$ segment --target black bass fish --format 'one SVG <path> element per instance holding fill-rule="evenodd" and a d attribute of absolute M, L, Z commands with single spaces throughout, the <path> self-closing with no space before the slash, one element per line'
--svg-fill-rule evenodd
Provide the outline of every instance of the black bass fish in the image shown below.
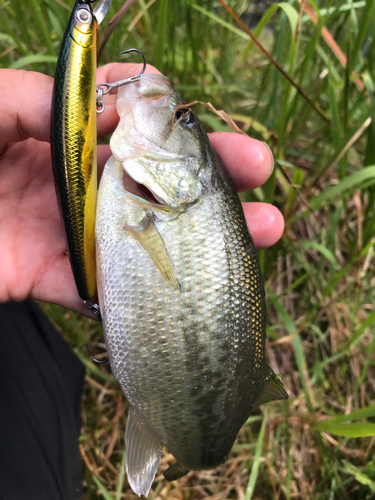
<path fill-rule="evenodd" d="M 54 85 L 51 115 L 51 155 L 57 195 L 66 233 L 71 264 L 79 295 L 85 300 L 93 299 L 96 292 L 95 232 L 95 218 L 97 193 L 96 124 L 96 29 L 109 9 L 112 0 L 102 0 L 94 12 L 90 0 L 77 0 L 72 12 L 63 40 L 57 64 Z"/>
<path fill-rule="evenodd" d="M 179 478 L 190 470 L 212 469 L 225 461 L 239 430 L 256 406 L 268 401 L 288 398 L 285 390 L 265 361 L 265 306 L 263 282 L 254 245 L 248 231 L 241 204 L 232 181 L 221 162 L 212 151 L 208 138 L 194 112 L 174 108 L 186 102 L 173 89 L 169 80 L 162 75 L 142 75 L 139 83 L 120 89 L 117 102 L 120 122 L 111 139 L 112 156 L 107 163 L 99 188 L 96 226 L 99 300 L 105 335 L 112 371 L 130 405 L 126 437 L 126 464 L 129 483 L 137 495 L 148 495 L 165 444 L 177 460 L 164 474 L 168 480 Z"/>

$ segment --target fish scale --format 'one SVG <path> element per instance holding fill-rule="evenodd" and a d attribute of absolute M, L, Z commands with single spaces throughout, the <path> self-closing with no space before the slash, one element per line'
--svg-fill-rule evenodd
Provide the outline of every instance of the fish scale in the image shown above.
<path fill-rule="evenodd" d="M 192 226 L 204 228 L 204 232 L 214 231 L 217 240 L 218 234 L 216 225 L 207 228 L 207 215 L 213 213 L 212 200 L 207 199 L 199 206 L 180 216 L 176 230 L 176 221 L 168 223 L 162 234 L 183 284 L 181 294 L 176 294 L 163 279 L 153 263 L 137 242 L 123 242 L 123 248 L 115 250 L 102 245 L 99 251 L 111 256 L 111 268 L 121 263 L 136 260 L 142 271 L 141 277 L 132 266 L 118 275 L 119 281 L 111 274 L 113 288 L 123 288 L 123 295 L 117 295 L 118 300 L 110 305 L 124 321 L 121 331 L 133 333 L 122 338 L 123 359 L 116 357 L 116 367 L 112 366 L 113 373 L 126 394 L 130 403 L 137 407 L 150 427 L 161 428 L 167 421 L 168 433 L 159 437 L 173 450 L 185 447 L 191 436 L 185 436 L 182 447 L 180 425 L 187 426 L 191 417 L 190 410 L 186 416 L 175 415 L 169 406 L 172 400 L 174 405 L 185 401 L 186 395 L 177 392 L 176 388 L 191 378 L 190 389 L 193 401 L 196 397 L 194 391 L 202 376 L 202 363 L 206 364 L 206 369 L 216 373 L 216 379 L 223 381 L 224 377 L 219 377 L 224 356 L 233 352 L 225 337 L 225 331 L 230 327 L 239 335 L 233 337 L 233 344 L 242 342 L 245 338 L 241 331 L 242 318 L 236 322 L 232 310 L 239 305 L 237 285 L 229 282 L 230 265 L 225 261 L 241 258 L 236 245 L 231 252 L 222 244 L 216 251 L 211 245 L 208 253 L 201 237 L 198 249 L 194 238 L 190 238 Z M 223 311 L 221 297 L 215 297 L 216 284 L 211 275 L 217 275 L 219 283 L 223 275 L 224 291 L 230 296 Z M 118 343 L 116 329 L 105 323 L 107 345 L 110 354 L 113 348 L 118 353 L 118 347 L 112 345 L 112 337 Z M 238 371 L 238 359 L 231 361 L 230 356 L 226 366 L 227 385 L 231 383 L 230 373 L 234 377 Z M 153 399 L 154 391 L 164 394 L 166 401 L 158 408 L 147 402 Z M 137 313 L 139 299 L 146 307 L 149 313 L 140 323 Z M 240 361 L 250 365 L 245 358 L 252 359 L 255 346 L 246 344 L 247 352 L 242 354 Z M 224 332 L 224 353 L 217 359 L 218 338 Z M 112 288 L 108 287 L 100 303 L 106 304 L 111 300 Z M 168 338 L 166 343 L 159 343 L 159 335 L 161 324 L 165 327 L 165 333 Z M 101 230 L 109 235 L 110 219 L 105 211 L 106 227 Z M 211 409 L 201 404 L 198 409 L 201 414 L 212 413 Z M 218 428 L 221 409 L 212 421 L 212 426 Z M 120 223 L 117 228 L 124 240 L 129 239 Z M 264 334 L 259 335 L 261 356 L 264 348 Z M 173 322 L 164 325 L 164 317 L 169 315 L 174 318 Z M 246 414 L 253 401 L 249 400 L 242 409 Z M 140 345 L 149 362 L 144 366 L 143 353 L 140 357 Z M 217 404 L 222 409 L 225 405 L 225 398 L 221 402 L 216 394 Z M 247 330 L 252 330 L 250 318 L 245 317 Z M 148 290 L 143 297 L 137 291 L 146 286 Z M 210 332 L 215 333 L 214 346 L 210 345 Z M 205 273 L 197 273 L 204 263 L 206 269 Z M 191 279 L 183 281 L 184 269 Z M 200 302 L 208 296 L 208 302 L 200 307 Z M 216 204 L 219 208 L 225 202 L 219 199 Z M 159 305 L 154 299 L 159 296 L 163 298 Z M 200 319 L 204 322 L 204 328 L 197 326 Z M 210 426 L 206 422 L 205 432 L 210 433 Z M 164 365 L 164 370 L 160 372 L 160 358 Z M 250 366 L 246 367 L 250 379 L 251 373 Z M 201 423 L 197 422 L 196 430 L 201 429 Z M 105 223 L 99 216 L 97 224 Z M 103 317 L 107 317 L 107 310 L 103 309 Z M 237 235 L 228 228 L 227 233 Z M 254 248 L 250 246 L 250 254 L 254 253 Z M 247 300 L 251 309 L 251 296 Z M 188 266 L 186 256 L 191 258 Z M 192 346 L 191 337 L 196 338 Z M 136 381 L 132 375 L 138 373 Z M 194 440 L 198 443 L 203 439 L 199 438 Z M 189 454 L 197 453 L 194 448 Z M 136 321 L 131 321 L 134 314 Z M 196 351 L 193 357 L 191 350 Z M 228 446 L 224 454 L 229 452 Z M 203 286 L 208 290 L 202 291 Z"/>
<path fill-rule="evenodd" d="M 172 130 L 170 126 L 174 106 L 185 101 L 170 88 L 170 95 L 165 98 L 165 87 L 171 83 L 160 75 L 143 75 L 139 84 L 120 91 L 118 101 L 120 123 L 111 140 L 111 149 L 115 156 L 107 162 L 100 185 L 96 226 L 99 285 L 98 289 L 105 336 L 112 371 L 130 405 L 127 435 L 127 471 L 129 481 L 135 493 L 147 495 L 157 468 L 162 446 L 166 445 L 177 461 L 164 475 L 169 479 L 175 479 L 190 470 L 210 469 L 225 461 L 239 430 L 261 397 L 261 402 L 288 397 L 265 362 L 265 305 L 263 284 L 255 248 L 248 231 L 241 204 L 232 182 L 223 165 L 210 149 L 208 139 L 194 114 L 191 128 L 182 123 Z M 124 189 L 124 170 L 137 179 L 143 179 L 149 191 L 158 193 L 159 206 L 142 193 L 135 183 L 126 182 L 133 192 Z M 149 91 L 154 81 L 156 96 L 160 84 L 163 88 L 163 100 L 153 106 L 149 98 L 142 103 L 142 84 Z M 167 266 L 178 282 L 177 288 L 161 271 Z M 189 183 L 181 191 L 178 171 Z M 176 168 L 172 176 L 164 175 L 172 165 Z M 139 137 L 143 137 L 142 148 L 135 144 Z M 163 152 L 163 156 L 155 156 L 156 146 Z M 264 395 L 269 384 L 273 389 L 272 394 Z M 155 251 L 160 259 L 152 258 Z M 169 164 L 160 168 L 163 161 Z"/>

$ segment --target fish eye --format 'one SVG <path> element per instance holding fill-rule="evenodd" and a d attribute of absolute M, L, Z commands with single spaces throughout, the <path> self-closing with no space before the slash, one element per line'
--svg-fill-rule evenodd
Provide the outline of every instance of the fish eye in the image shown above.
<path fill-rule="evenodd" d="M 190 109 L 178 109 L 175 114 L 176 121 L 177 121 L 181 119 L 180 123 L 184 125 L 193 124 L 194 122 L 194 116 Z M 186 116 L 183 115 L 187 114 L 186 115 Z M 184 117 L 184 118 L 181 117 L 185 116 Z"/>
<path fill-rule="evenodd" d="M 91 13 L 87 10 L 83 8 L 81 9 L 79 9 L 76 15 L 78 21 L 84 24 L 88 24 L 91 22 L 92 18 Z"/>

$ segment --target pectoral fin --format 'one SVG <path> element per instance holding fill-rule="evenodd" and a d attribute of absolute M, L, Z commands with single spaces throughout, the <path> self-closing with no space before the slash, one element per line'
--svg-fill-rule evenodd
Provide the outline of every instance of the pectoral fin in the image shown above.
<path fill-rule="evenodd" d="M 265 371 L 265 379 L 264 388 L 262 392 L 258 397 L 254 406 L 257 407 L 270 401 L 288 399 L 288 395 L 283 387 L 283 383 L 279 379 L 278 377 L 268 365 Z"/>
<path fill-rule="evenodd" d="M 170 466 L 164 473 L 164 476 L 167 481 L 171 481 L 176 480 L 182 477 L 187 474 L 190 471 L 178 463 L 180 462 L 176 462 Z"/>
<path fill-rule="evenodd" d="M 151 487 L 160 461 L 162 449 L 162 444 L 158 439 L 138 417 L 133 409 L 130 407 L 126 432 L 126 470 L 129 484 L 134 492 L 139 496 L 143 495 L 147 496 Z"/>
<path fill-rule="evenodd" d="M 169 285 L 175 290 L 180 290 L 180 285 L 175 272 L 174 265 L 162 238 L 155 224 L 151 218 L 148 218 L 147 225 L 144 229 L 139 230 L 131 226 L 125 226 L 125 229 L 130 232 L 133 237 L 138 241 L 139 241 L 145 250 L 151 258 Z"/>

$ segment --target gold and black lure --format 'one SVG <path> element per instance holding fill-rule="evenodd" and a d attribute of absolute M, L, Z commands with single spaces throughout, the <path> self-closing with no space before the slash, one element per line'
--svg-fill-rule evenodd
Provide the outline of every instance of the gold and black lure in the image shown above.
<path fill-rule="evenodd" d="M 53 94 L 51 116 L 51 154 L 57 195 L 66 233 L 71 264 L 79 295 L 84 300 L 90 300 L 96 295 L 95 237 L 95 220 L 97 189 L 96 92 L 96 29 L 108 11 L 112 0 L 102 0 L 94 11 L 89 0 L 77 0 L 71 15 L 64 37 L 57 64 Z"/>

